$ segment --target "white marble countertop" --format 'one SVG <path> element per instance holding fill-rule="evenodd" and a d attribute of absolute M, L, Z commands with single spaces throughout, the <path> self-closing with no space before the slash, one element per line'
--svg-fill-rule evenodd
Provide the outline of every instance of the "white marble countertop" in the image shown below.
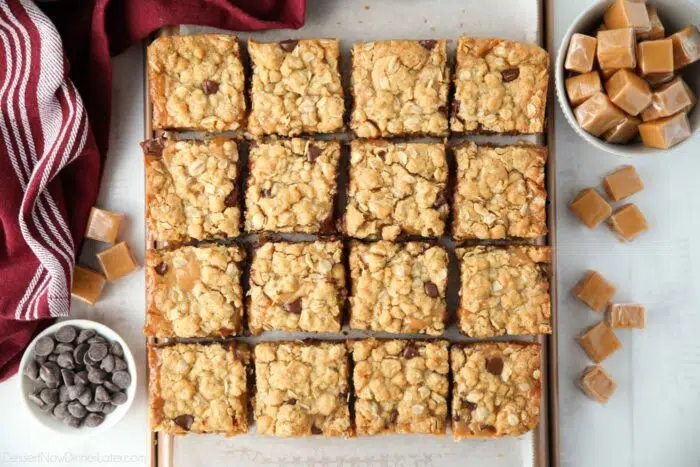
<path fill-rule="evenodd" d="M 700 261 L 700 248 L 691 235 L 700 229 L 700 201 L 696 171 L 700 166 L 700 139 L 673 154 L 629 160 L 620 159 L 587 146 L 567 124 L 558 108 L 556 114 L 558 237 L 560 428 L 562 466 L 572 467 L 697 466 L 700 461 L 700 445 L 693 438 L 700 430 L 700 347 L 696 336 L 700 325 L 700 273 L 693 268 L 693 261 Z M 148 452 L 146 396 L 145 385 L 141 385 L 133 406 L 125 419 L 101 438 L 61 439 L 41 430 L 17 403 L 17 377 L 0 385 L 0 466 L 43 465 L 146 465 Z M 574 386 L 575 377 L 590 363 L 573 338 L 601 317 L 575 301 L 568 292 L 587 269 L 596 269 L 617 286 L 616 300 L 641 302 L 649 309 L 647 330 L 618 332 L 624 347 L 603 363 L 618 383 L 618 389 L 606 407 L 589 400 Z M 140 173 L 143 158 L 135 148 L 143 136 L 143 94 L 141 73 L 143 56 L 138 46 L 115 59 L 111 143 L 98 205 L 128 213 L 132 219 L 143 219 L 143 183 L 125 183 L 132 173 Z M 622 164 L 635 164 L 647 188 L 632 199 L 646 215 L 652 229 L 631 244 L 621 244 L 603 227 L 589 232 L 567 211 L 567 202 L 582 188 L 598 185 L 602 176 Z M 140 324 L 127 316 L 144 309 L 144 295 L 128 292 L 143 289 L 143 274 L 134 274 L 107 287 L 104 298 L 93 308 L 74 303 L 73 316 L 95 319 L 112 327 L 130 343 L 139 367 L 138 380 L 145 381 L 145 353 Z M 555 13 L 555 47 L 563 35 L 567 26 L 591 0 L 561 0 Z M 143 260 L 143 222 L 132 222 L 122 232 L 138 259 Z M 96 247 L 89 242 L 83 252 L 84 263 L 90 265 Z"/>

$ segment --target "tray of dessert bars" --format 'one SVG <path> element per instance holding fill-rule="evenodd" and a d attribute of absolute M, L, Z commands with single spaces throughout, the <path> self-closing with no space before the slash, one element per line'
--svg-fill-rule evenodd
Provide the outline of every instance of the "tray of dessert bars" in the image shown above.
<path fill-rule="evenodd" d="M 186 25 L 165 28 L 146 43 L 146 125 L 143 149 L 146 190 L 146 302 L 144 333 L 147 340 L 151 466 L 262 465 L 427 465 L 542 466 L 556 464 L 556 271 L 554 219 L 554 153 L 547 143 L 551 129 L 549 89 L 551 65 L 546 40 L 545 7 L 541 2 L 508 0 L 447 2 L 355 1 L 309 2 L 304 28 L 244 34 Z"/>

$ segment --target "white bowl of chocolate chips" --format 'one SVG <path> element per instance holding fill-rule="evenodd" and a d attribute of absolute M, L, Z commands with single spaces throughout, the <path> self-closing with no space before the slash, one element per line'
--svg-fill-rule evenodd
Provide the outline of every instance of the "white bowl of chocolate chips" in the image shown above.
<path fill-rule="evenodd" d="M 99 433 L 114 425 L 124 416 L 134 399 L 136 390 L 136 366 L 131 352 L 121 337 L 109 327 L 93 321 L 76 319 L 57 322 L 36 336 L 25 351 L 20 364 L 20 384 L 21 398 L 28 410 L 40 424 L 57 433 L 74 436 Z"/>

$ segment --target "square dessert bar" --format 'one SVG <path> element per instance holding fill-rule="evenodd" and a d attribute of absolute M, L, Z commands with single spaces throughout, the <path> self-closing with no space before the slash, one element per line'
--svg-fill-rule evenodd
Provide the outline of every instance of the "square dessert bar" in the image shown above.
<path fill-rule="evenodd" d="M 547 93 L 549 77 L 549 55 L 545 50 L 533 44 L 495 38 L 483 38 L 461 37 L 458 42 L 456 55 L 455 94 L 452 104 L 450 123 L 452 132 L 469 133 L 535 134 L 544 132 Z"/>
<path fill-rule="evenodd" d="M 541 389 L 541 345 L 533 343 L 505 342 L 484 342 L 469 344 L 456 344 L 452 346 L 450 357 L 453 381 L 452 392 L 452 432 L 455 440 L 478 437 L 490 438 L 508 436 L 518 436 L 531 430 L 539 424 Z"/>
<path fill-rule="evenodd" d="M 368 435 L 406 433 L 443 435 L 446 429 L 449 363 L 448 341 L 423 341 L 366 339 L 350 342 L 354 364 L 353 381 L 355 396 L 355 419 L 358 435 Z"/>
<path fill-rule="evenodd" d="M 144 334 L 151 337 L 180 337 L 184 338 L 199 337 L 226 337 L 240 334 L 243 311 L 243 294 L 241 284 L 241 277 L 245 252 L 241 246 L 213 245 L 187 246 L 170 251 L 146 250 L 146 267 L 147 313 Z"/>
<path fill-rule="evenodd" d="M 486 240 L 512 237 L 525 238 L 536 238 L 547 234 L 546 215 L 545 162 L 546 158 L 546 147 L 521 144 L 510 146 L 477 145 L 473 142 L 466 142 L 453 149 L 457 164 L 457 178 L 454 199 L 454 210 L 452 226 L 452 233 L 455 240 L 477 239 Z"/>
<path fill-rule="evenodd" d="M 254 143 L 250 149 L 248 165 L 249 169 L 246 197 L 246 214 L 245 229 L 250 232 L 268 231 L 273 232 L 328 233 L 335 231 L 334 218 L 334 207 L 337 190 L 337 177 L 340 158 L 340 143 L 336 141 L 314 141 L 294 138 L 290 140 L 279 140 L 266 143 Z"/>
<path fill-rule="evenodd" d="M 144 144 L 146 155 L 146 223 L 151 241 L 178 243 L 193 240 L 208 240 L 239 236 L 241 211 L 238 199 L 238 150 L 235 141 L 224 137 L 204 141 L 184 140 L 180 141 L 168 140 L 163 142 L 162 152 L 157 144 Z"/>
<path fill-rule="evenodd" d="M 250 92 L 251 110 L 248 121 L 248 132 L 255 136 L 276 134 L 286 136 L 316 133 L 331 133 L 343 130 L 344 97 L 339 68 L 340 48 L 338 40 L 330 39 L 286 40 L 279 42 L 263 43 L 250 39 L 248 43 L 248 51 L 252 62 L 253 74 Z"/>
<path fill-rule="evenodd" d="M 466 335 L 472 337 L 487 337 L 503 335 L 531 335 L 551 333 L 551 302 L 548 279 L 543 267 L 551 262 L 551 251 L 550 247 L 522 246 L 499 247 L 477 246 L 468 248 L 458 248 L 455 253 L 460 261 L 461 282 L 459 294 L 460 301 L 457 313 L 459 330 Z"/>
<path fill-rule="evenodd" d="M 344 226 L 346 234 L 355 238 L 393 240 L 401 236 L 440 237 L 444 232 L 448 212 L 447 191 L 448 168 L 444 144 L 405 143 L 394 143 L 382 140 L 367 141 L 353 140 L 351 146 L 347 203 Z"/>
<path fill-rule="evenodd" d="M 246 108 L 244 93 L 245 81 L 237 37 L 224 34 L 204 34 L 181 36 L 161 36 L 148 47 L 147 57 L 151 99 L 153 106 L 153 125 L 155 129 L 186 129 L 204 131 L 215 131 L 238 130 L 244 123 Z"/>
<path fill-rule="evenodd" d="M 350 300 L 350 328 L 395 333 L 425 333 L 431 335 L 440 335 L 444 332 L 447 316 L 446 295 L 448 260 L 447 250 L 440 245 L 424 242 L 397 243 L 382 241 L 367 244 L 355 240 L 351 246 L 349 259 L 352 289 Z"/>
<path fill-rule="evenodd" d="M 256 388 L 255 419 L 258 434 L 285 437 L 294 437 L 318 434 L 326 436 L 353 436 L 349 407 L 349 362 L 346 344 L 342 342 L 296 342 L 262 343 L 255 346 L 254 352 Z"/>
<path fill-rule="evenodd" d="M 417 135 L 446 136 L 448 132 L 447 110 L 449 83 L 449 73 L 447 65 L 447 40 L 392 40 L 354 44 L 352 51 L 352 95 L 354 103 L 350 125 L 357 137 L 368 138 Z"/>
<path fill-rule="evenodd" d="M 269 242 L 255 249 L 250 270 L 250 286 L 247 311 L 249 328 L 252 334 L 257 335 L 264 331 L 280 330 L 285 331 L 328 332 L 339 332 L 341 328 L 341 315 L 346 293 L 345 286 L 345 271 L 342 259 L 342 241 L 315 241 L 313 242 Z"/>
<path fill-rule="evenodd" d="M 250 362 L 250 353 L 246 344 L 235 342 L 204 344 L 177 344 L 170 346 L 158 347 L 148 344 L 149 384 L 150 403 L 149 412 L 152 430 L 171 434 L 202 433 L 222 433 L 228 435 L 242 434 L 248 432 L 248 389 L 247 368 Z"/>

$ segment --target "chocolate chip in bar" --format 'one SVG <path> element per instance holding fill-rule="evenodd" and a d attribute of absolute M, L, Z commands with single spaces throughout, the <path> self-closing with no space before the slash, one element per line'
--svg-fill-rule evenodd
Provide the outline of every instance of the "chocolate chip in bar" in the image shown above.
<path fill-rule="evenodd" d="M 218 91 L 220 86 L 218 82 L 211 80 L 206 80 L 202 82 L 201 87 L 205 95 L 210 95 L 214 94 Z"/>
<path fill-rule="evenodd" d="M 439 295 L 439 290 L 437 286 L 437 285 L 432 282 L 429 281 L 424 284 L 424 288 L 426 295 L 427 295 L 432 298 L 437 298 Z"/>
<path fill-rule="evenodd" d="M 229 193 L 224 200 L 224 205 L 228 207 L 234 207 L 237 205 L 238 199 L 238 190 L 235 184 L 234 185 L 232 189 Z"/>
<path fill-rule="evenodd" d="M 285 310 L 289 313 L 296 314 L 301 314 L 302 309 L 301 304 L 301 299 L 299 298 L 294 301 L 290 303 L 288 303 L 283 306 Z"/>
<path fill-rule="evenodd" d="M 283 40 L 285 41 L 280 41 L 279 44 L 282 49 L 287 52 L 292 52 L 296 47 L 298 43 L 298 40 Z"/>
<path fill-rule="evenodd" d="M 503 82 L 506 83 L 516 80 L 519 77 L 520 73 L 520 69 L 516 67 L 515 68 L 511 68 L 501 71 L 502 79 Z"/>
<path fill-rule="evenodd" d="M 155 138 L 146 140 L 140 143 L 140 145 L 145 156 L 156 156 L 160 157 L 164 148 L 164 138 Z"/>
<path fill-rule="evenodd" d="M 176 417 L 173 420 L 175 424 L 188 431 L 189 431 L 194 421 L 194 417 L 192 415 L 188 414 L 184 414 Z"/>
<path fill-rule="evenodd" d="M 312 144 L 309 144 L 306 153 L 308 162 L 314 163 L 315 162 L 317 158 L 321 156 L 322 152 L 320 148 Z"/>
<path fill-rule="evenodd" d="M 494 357 L 487 358 L 485 366 L 488 372 L 494 375 L 498 376 L 502 373 L 504 366 L 504 360 L 499 356 Z"/>
<path fill-rule="evenodd" d="M 166 263 L 162 262 L 161 262 L 156 266 L 155 265 L 154 270 L 157 274 L 162 276 L 166 274 L 168 267 Z"/>
<path fill-rule="evenodd" d="M 414 342 L 408 342 L 404 348 L 403 352 L 402 354 L 405 359 L 411 359 L 417 356 L 418 354 L 418 350 Z"/>
<path fill-rule="evenodd" d="M 436 40 L 420 40 L 419 42 L 421 46 L 428 50 L 431 50 L 436 46 L 437 42 Z"/>

